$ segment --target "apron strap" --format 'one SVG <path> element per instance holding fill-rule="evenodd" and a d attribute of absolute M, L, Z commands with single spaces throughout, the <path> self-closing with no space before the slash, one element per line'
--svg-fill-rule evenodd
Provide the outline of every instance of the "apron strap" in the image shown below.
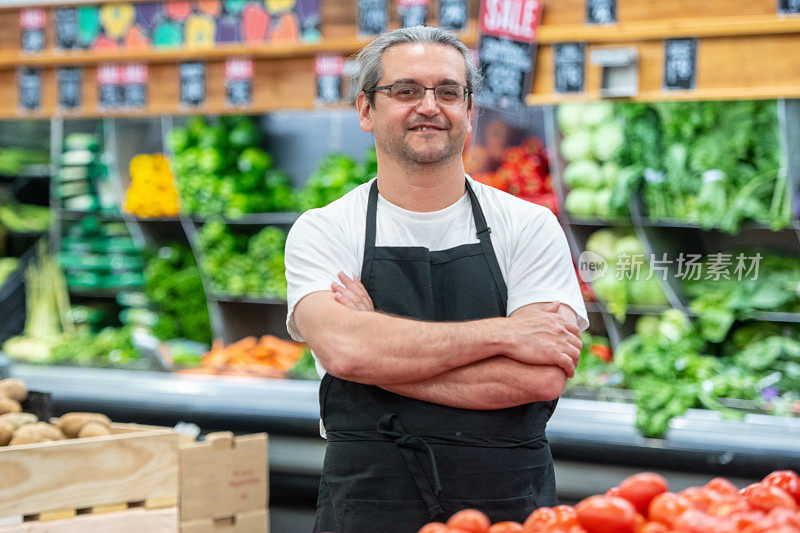
<path fill-rule="evenodd" d="M 475 221 L 477 236 L 481 245 L 501 300 L 502 306 L 505 314 L 507 308 L 507 287 L 503 278 L 491 241 L 491 228 L 488 226 L 481 207 L 478 201 L 477 197 L 468 180 L 466 180 L 466 188 L 470 199 L 474 221 Z"/>
<path fill-rule="evenodd" d="M 363 285 L 367 286 L 371 271 L 374 254 L 376 235 L 376 217 L 378 193 L 377 179 L 375 179 L 370 188 L 367 207 L 366 224 L 365 244 L 361 275 L 360 281 Z"/>
<path fill-rule="evenodd" d="M 438 469 L 433 451 L 429 444 L 419 437 L 406 432 L 397 414 L 384 414 L 378 422 L 378 432 L 387 437 L 391 438 L 401 453 L 412 475 L 415 484 L 428 510 L 431 520 L 444 520 L 444 513 L 438 500 L 441 490 L 441 484 Z M 415 449 L 421 451 L 427 455 L 430 461 L 434 484 L 432 488 L 414 451 Z"/>

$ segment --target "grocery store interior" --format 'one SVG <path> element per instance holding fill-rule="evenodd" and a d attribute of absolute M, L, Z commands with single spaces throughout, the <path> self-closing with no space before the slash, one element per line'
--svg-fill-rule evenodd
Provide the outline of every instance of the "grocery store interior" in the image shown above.
<path fill-rule="evenodd" d="M 790 0 L 643 2 L 639 0 L 396 0 L 136 0 L 7 0 L 0 3 L 0 380 L 0 533 L 90 531 L 311 532 L 326 446 L 320 435 L 319 380 L 310 348 L 288 337 L 284 249 L 287 233 L 303 212 L 327 205 L 377 175 L 374 138 L 361 129 L 354 106 L 353 55 L 383 30 L 426 24 L 452 29 L 472 51 L 485 80 L 463 154 L 464 168 L 473 179 L 552 210 L 565 233 L 590 321 L 577 368 L 547 426 L 559 500 L 571 532 L 635 531 L 586 524 L 592 497 L 612 499 L 642 532 L 693 531 L 800 532 L 800 477 L 800 436 L 800 39 L 800 3 Z M 645 503 L 630 500 L 625 488 L 644 479 L 658 487 Z M 515 19 L 499 30 L 490 26 L 493 8 Z M 469 531 L 543 531 L 529 523 Z M 669 512 L 650 504 L 672 493 Z"/>

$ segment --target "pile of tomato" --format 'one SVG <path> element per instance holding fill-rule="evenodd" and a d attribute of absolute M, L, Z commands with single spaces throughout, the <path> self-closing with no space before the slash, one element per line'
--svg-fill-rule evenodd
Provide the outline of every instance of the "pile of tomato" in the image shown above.
<path fill-rule="evenodd" d="M 446 523 L 431 523 L 422 527 L 417 533 L 725 533 L 800 533 L 800 478 L 795 472 L 786 470 L 772 472 L 761 481 L 740 490 L 725 478 L 715 478 L 702 487 L 691 487 L 676 493 L 669 492 L 667 481 L 660 475 L 653 473 L 639 473 L 625 479 L 620 485 L 609 490 L 603 495 L 590 496 L 574 506 L 561 505 L 553 508 L 543 507 L 534 511 L 523 524 L 515 522 L 503 522 L 492 524 L 486 515 L 474 509 L 465 509 L 453 515 Z"/>

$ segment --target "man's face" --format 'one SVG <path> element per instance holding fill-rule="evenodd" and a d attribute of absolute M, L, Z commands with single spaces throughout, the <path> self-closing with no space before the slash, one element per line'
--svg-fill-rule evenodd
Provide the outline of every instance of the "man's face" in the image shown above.
<path fill-rule="evenodd" d="M 392 100 L 387 91 L 376 91 L 374 104 L 370 104 L 364 95 L 360 95 L 358 102 L 359 118 L 363 130 L 374 132 L 377 148 L 401 164 L 442 164 L 456 157 L 460 157 L 467 133 L 471 130 L 471 111 L 465 102 L 457 106 L 444 106 L 437 102 L 432 91 L 426 91 L 422 100 L 416 105 L 403 105 Z M 429 87 L 447 84 L 466 85 L 466 76 L 463 56 L 453 47 L 436 44 L 408 43 L 394 46 L 386 51 L 382 56 L 383 75 L 377 86 L 390 85 L 398 81 L 413 82 Z"/>

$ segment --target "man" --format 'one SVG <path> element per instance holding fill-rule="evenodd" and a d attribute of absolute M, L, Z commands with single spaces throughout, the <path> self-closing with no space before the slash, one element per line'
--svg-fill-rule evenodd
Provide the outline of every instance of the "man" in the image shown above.
<path fill-rule="evenodd" d="M 324 208 L 305 213 L 292 228 L 285 248 L 290 307 L 287 324 L 293 337 L 309 343 L 324 374 L 320 387 L 321 422 L 328 441 L 318 501 L 315 531 L 356 532 L 414 532 L 426 522 L 445 519 L 466 506 L 481 509 L 494 520 L 523 520 L 536 507 L 556 504 L 552 461 L 544 430 L 567 379 L 572 376 L 581 348 L 579 333 L 588 323 L 564 234 L 550 211 L 465 178 L 461 154 L 474 110 L 473 97 L 479 78 L 464 46 L 455 35 L 437 28 L 417 27 L 384 33 L 359 53 L 357 111 L 362 129 L 375 135 L 378 177 Z"/>

